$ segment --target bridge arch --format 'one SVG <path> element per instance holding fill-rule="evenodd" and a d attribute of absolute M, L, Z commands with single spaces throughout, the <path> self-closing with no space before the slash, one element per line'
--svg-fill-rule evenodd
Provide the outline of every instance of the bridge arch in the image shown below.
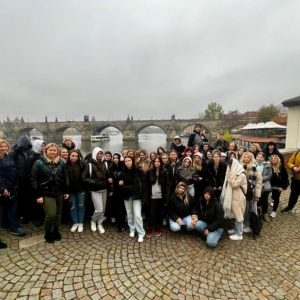
<path fill-rule="evenodd" d="M 115 125 L 110 124 L 106 124 L 104 125 L 99 125 L 96 127 L 95 128 L 93 132 L 94 135 L 100 134 L 102 131 L 106 129 L 112 127 L 110 128 L 114 128 L 121 132 L 122 136 L 123 134 L 123 132 L 121 128 Z"/>
<path fill-rule="evenodd" d="M 4 140 L 8 139 L 8 135 L 7 132 L 6 132 L 1 129 L 0 130 L 0 139 L 4 139 Z"/>
<path fill-rule="evenodd" d="M 159 125 L 153 124 L 145 124 L 141 126 L 136 129 L 136 137 L 138 137 L 139 133 L 144 129 L 148 127 L 155 127 L 160 128 L 167 136 L 167 132 L 165 128 Z"/>
<path fill-rule="evenodd" d="M 63 136 L 67 134 L 64 134 L 66 130 L 70 129 L 74 129 L 79 132 L 80 136 L 82 136 L 81 130 L 77 126 L 65 124 L 56 129 L 53 134 L 53 141 L 61 143 L 63 140 Z"/>
<path fill-rule="evenodd" d="M 23 128 L 16 133 L 16 139 L 18 140 L 22 135 L 26 135 L 31 138 L 35 137 L 43 139 L 45 135 L 43 131 L 37 126 L 28 126 Z"/>

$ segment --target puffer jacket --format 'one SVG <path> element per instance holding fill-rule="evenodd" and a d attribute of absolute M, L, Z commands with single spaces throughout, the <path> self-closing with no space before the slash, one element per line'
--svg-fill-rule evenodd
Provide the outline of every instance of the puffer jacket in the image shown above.
<path fill-rule="evenodd" d="M 278 174 L 273 171 L 273 173 L 271 179 L 271 183 L 272 189 L 278 190 L 279 188 L 283 188 L 285 191 L 289 185 L 289 181 L 288 176 L 286 169 L 282 164 L 280 167 L 280 171 Z"/>
<path fill-rule="evenodd" d="M 268 163 L 264 162 L 264 166 L 262 174 L 263 183 L 262 188 L 262 193 L 265 192 L 271 191 L 272 190 L 271 181 L 270 183 L 273 173 L 273 169 Z"/>
<path fill-rule="evenodd" d="M 26 163 L 29 157 L 32 152 L 32 145 L 31 141 L 29 137 L 25 135 L 24 135 L 19 138 L 18 142 L 19 143 L 14 146 L 12 150 L 9 151 L 8 156 L 15 162 L 17 170 L 18 176 L 18 180 L 21 181 L 25 181 L 26 173 Z M 25 151 L 21 148 L 24 146 L 28 146 L 28 147 Z"/>
<path fill-rule="evenodd" d="M 160 184 L 161 186 L 162 198 L 165 204 L 168 204 L 170 200 L 170 182 L 169 175 L 166 169 L 164 169 L 164 171 L 162 181 Z M 151 183 L 152 169 L 149 169 L 147 172 L 146 176 L 148 191 L 148 200 L 150 200 L 152 195 L 152 188 L 153 184 Z"/>
<path fill-rule="evenodd" d="M 192 167 L 190 167 L 190 171 L 184 168 L 183 167 L 184 163 L 187 158 L 186 157 L 183 161 L 181 166 L 177 169 L 176 178 L 176 186 L 179 182 L 183 182 L 188 186 L 192 185 L 198 182 L 199 180 L 199 178 L 196 170 Z"/>
<path fill-rule="evenodd" d="M 75 178 L 74 173 L 72 170 L 68 170 L 68 166 L 67 169 L 70 181 L 70 194 L 75 194 L 79 192 L 84 191 L 87 189 L 87 185 L 82 181 L 81 176 L 83 172 L 86 168 L 88 166 L 86 166 L 87 164 L 83 162 L 81 162 L 83 166 L 83 168 L 79 177 L 77 181 Z"/>
<path fill-rule="evenodd" d="M 224 182 L 226 173 L 227 166 L 225 162 L 221 161 L 220 162 L 218 166 L 217 173 L 218 174 L 216 174 L 214 166 L 214 161 L 209 159 L 207 162 L 205 175 L 206 179 L 207 185 L 212 187 L 215 188 L 223 187 Z"/>
<path fill-rule="evenodd" d="M 182 219 L 190 215 L 195 216 L 198 214 L 196 202 L 193 197 L 189 194 L 188 195 L 188 204 L 185 204 L 183 199 L 182 199 L 174 193 L 173 193 L 171 197 L 171 199 L 168 206 L 168 214 L 171 219 L 175 222 L 179 220 L 177 219 Z"/>
<path fill-rule="evenodd" d="M 201 197 L 197 204 L 198 218 L 200 220 L 208 224 L 207 228 L 209 232 L 213 232 L 220 228 L 224 228 L 225 226 L 224 211 L 223 207 L 215 196 L 215 193 L 213 189 L 214 188 L 208 187 L 204 190 L 204 193 L 208 192 L 211 196 L 211 198 L 208 204 L 207 203 L 205 197 Z"/>
<path fill-rule="evenodd" d="M 14 161 L 6 154 L 5 153 L 3 159 L 0 159 L 0 194 L 4 193 L 5 189 L 14 196 L 16 194 L 17 178 L 17 170 Z"/>
<path fill-rule="evenodd" d="M 88 158 L 86 166 L 81 175 L 81 179 L 85 186 L 92 191 L 95 191 L 108 190 L 108 192 L 113 192 L 114 188 L 113 183 L 109 184 L 108 182 L 108 178 L 110 178 L 110 175 L 105 163 L 106 162 L 103 162 L 103 166 L 106 174 L 104 178 L 100 177 L 99 172 L 98 174 L 97 161 L 92 158 Z M 90 165 L 91 163 L 92 170 L 92 174 L 90 174 Z"/>
<path fill-rule="evenodd" d="M 179 136 L 175 136 L 173 141 L 170 146 L 170 150 L 175 150 L 177 152 L 178 158 L 180 158 L 184 155 L 181 153 L 183 153 L 186 147 L 185 146 L 181 144 L 181 140 Z M 178 146 L 175 142 L 175 139 L 179 139 L 180 140 L 180 144 Z"/>
<path fill-rule="evenodd" d="M 59 159 L 56 163 L 50 162 L 44 157 L 40 157 L 42 158 L 34 163 L 31 173 L 31 177 L 30 180 L 33 193 L 36 199 L 43 197 L 55 197 L 61 194 L 69 194 L 69 188 L 70 184 L 69 177 L 65 164 Z"/>
<path fill-rule="evenodd" d="M 291 170 L 295 167 L 296 167 L 300 168 L 300 148 L 298 151 L 293 154 L 289 160 L 287 165 L 290 170 L 291 168 Z M 294 172 L 293 177 L 295 179 L 300 180 L 300 172 Z"/>
<path fill-rule="evenodd" d="M 119 183 L 122 179 L 122 173 L 123 169 L 122 162 L 120 162 L 118 168 L 113 162 L 110 166 L 109 169 L 109 173 L 110 177 L 108 177 L 113 179 L 114 191 L 115 196 L 116 194 L 118 195 L 122 194 L 122 190 L 120 185 L 119 184 Z"/>
<path fill-rule="evenodd" d="M 126 168 L 125 169 L 122 173 L 122 179 L 124 183 L 121 187 L 123 195 L 125 200 L 129 200 L 130 197 L 134 200 L 141 200 L 143 204 L 147 203 L 148 197 L 148 191 L 146 179 L 146 175 L 142 169 L 138 167 L 135 166 L 130 170 Z"/>
<path fill-rule="evenodd" d="M 214 144 L 214 148 L 217 149 L 219 147 L 223 148 L 222 149 L 222 152 L 227 152 L 229 148 L 229 145 L 227 141 L 225 140 L 222 141 L 218 139 Z"/>

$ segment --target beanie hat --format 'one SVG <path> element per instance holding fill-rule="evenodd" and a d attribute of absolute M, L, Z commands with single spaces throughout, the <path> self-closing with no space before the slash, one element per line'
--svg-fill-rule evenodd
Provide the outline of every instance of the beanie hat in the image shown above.
<path fill-rule="evenodd" d="M 105 155 L 108 154 L 112 157 L 112 153 L 110 151 L 106 151 L 105 154 Z"/>
<path fill-rule="evenodd" d="M 64 144 L 67 140 L 73 141 L 71 140 L 73 139 L 69 136 L 65 136 L 63 139 Z"/>
<path fill-rule="evenodd" d="M 199 152 L 198 152 L 194 154 L 194 158 L 195 156 L 199 156 L 202 160 L 203 154 Z"/>

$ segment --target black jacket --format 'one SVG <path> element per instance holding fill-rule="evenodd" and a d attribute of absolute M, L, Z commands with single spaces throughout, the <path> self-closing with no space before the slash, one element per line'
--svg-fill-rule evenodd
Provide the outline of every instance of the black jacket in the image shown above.
<path fill-rule="evenodd" d="M 206 173 L 205 174 L 206 181 L 208 186 L 217 188 L 222 187 L 223 189 L 223 186 L 225 178 L 227 166 L 225 162 L 221 161 L 220 162 L 218 166 L 217 174 L 216 174 L 214 166 L 214 162 L 212 159 L 207 161 Z"/>
<path fill-rule="evenodd" d="M 280 187 L 286 190 L 289 185 L 289 181 L 288 176 L 286 169 L 282 164 L 280 167 L 280 173 L 278 174 L 276 174 L 273 170 L 272 175 L 271 180 L 270 180 L 272 188 L 272 189 L 274 188 L 278 189 Z"/>
<path fill-rule="evenodd" d="M 192 167 L 191 166 L 190 171 L 187 171 L 187 170 L 183 168 L 183 161 L 182 164 L 177 170 L 175 179 L 176 183 L 176 186 L 179 182 L 183 182 L 188 186 L 197 183 L 199 180 L 196 170 Z"/>
<path fill-rule="evenodd" d="M 17 170 L 14 161 L 6 154 L 5 153 L 3 159 L 0 159 L 0 194 L 4 193 L 4 190 L 7 189 L 7 191 L 13 195 L 16 193 L 15 189 L 17 185 Z"/>
<path fill-rule="evenodd" d="M 201 181 L 199 180 L 195 183 L 195 187 L 194 185 L 195 191 L 195 195 L 194 197 L 197 202 L 199 199 L 203 194 L 204 189 L 207 187 L 207 183 L 205 179 L 205 174 L 206 164 L 204 160 L 202 160 L 202 170 L 200 171 L 196 170 L 197 175 L 198 179 L 201 177 L 202 179 Z"/>
<path fill-rule="evenodd" d="M 59 160 L 57 163 L 51 163 L 43 156 L 41 159 L 35 162 L 32 168 L 30 182 L 31 180 L 31 185 L 34 195 L 36 199 L 47 196 L 50 197 L 55 197 L 61 194 L 69 194 L 69 187 L 70 185 L 68 173 L 65 164 Z"/>
<path fill-rule="evenodd" d="M 87 163 L 81 162 L 83 166 L 83 168 L 79 177 L 78 180 L 76 180 L 73 172 L 74 171 L 68 170 L 68 166 L 67 169 L 68 173 L 70 182 L 70 194 L 75 194 L 79 192 L 84 191 L 87 189 L 87 184 L 82 181 L 82 177 L 81 176 L 83 172 L 86 168 Z"/>
<path fill-rule="evenodd" d="M 82 158 L 83 158 L 83 156 L 81 152 L 77 147 L 76 149 L 76 146 L 74 142 L 73 141 L 71 147 L 69 147 L 64 143 L 63 142 L 62 147 L 67 149 L 68 153 L 72 150 L 74 149 L 78 151 L 79 153 L 79 157 Z"/>
<path fill-rule="evenodd" d="M 223 207 L 219 202 L 215 196 L 215 193 L 212 187 L 207 187 L 204 191 L 204 193 L 208 192 L 211 196 L 211 198 L 208 204 L 208 206 L 205 197 L 204 196 L 200 198 L 200 199 L 197 204 L 198 219 L 208 224 L 207 228 L 209 232 L 213 232 L 220 228 L 224 228 L 225 226 L 224 212 Z"/>
<path fill-rule="evenodd" d="M 160 185 L 161 185 L 162 194 L 162 198 L 165 204 L 168 204 L 170 200 L 170 179 L 169 174 L 165 168 L 164 171 L 162 181 Z M 148 198 L 150 201 L 152 194 L 152 188 L 153 184 L 151 183 L 152 169 L 149 169 L 146 174 L 147 185 L 148 189 Z"/>
<path fill-rule="evenodd" d="M 26 181 L 27 179 L 30 183 L 31 171 L 33 166 L 35 162 L 35 161 L 39 160 L 42 156 L 42 153 L 37 153 L 33 151 L 32 151 L 28 158 L 26 162 L 25 169 L 25 173 Z"/>
<path fill-rule="evenodd" d="M 111 177 L 110 176 L 109 172 L 104 163 L 103 161 L 103 164 L 105 172 L 105 176 L 104 178 L 100 177 L 99 172 L 98 174 L 97 161 L 92 158 L 88 158 L 86 166 L 82 173 L 81 178 L 82 181 L 89 190 L 94 191 L 98 191 L 107 189 L 109 193 L 110 192 L 114 192 L 114 188 L 113 183 L 109 184 L 107 180 Z M 92 174 L 90 174 L 90 168 L 89 164 L 91 164 L 92 170 Z"/>
<path fill-rule="evenodd" d="M 122 174 L 123 168 L 123 161 L 122 163 L 120 160 L 118 168 L 113 162 L 109 167 L 109 178 L 113 178 L 114 192 L 115 196 L 116 194 L 118 195 L 122 194 L 122 190 L 120 185 L 119 184 L 120 181 L 123 180 Z"/>
<path fill-rule="evenodd" d="M 203 141 L 202 139 L 201 149 L 203 146 L 203 142 L 208 142 L 208 140 L 203 133 L 204 132 L 197 133 L 195 129 L 193 132 L 193 133 L 190 134 L 188 141 L 187 147 L 193 147 L 195 144 L 195 138 L 198 133 L 199 135 L 204 137 Z"/>
<path fill-rule="evenodd" d="M 174 193 L 173 193 L 169 204 L 168 207 L 168 214 L 171 219 L 175 222 L 180 218 L 182 219 L 190 215 L 197 215 L 197 206 L 195 201 L 193 197 L 189 194 L 188 195 L 188 204 L 185 204 L 183 199 L 182 199 Z"/>
<path fill-rule="evenodd" d="M 219 139 L 214 143 L 214 147 L 216 150 L 219 146 L 220 147 L 222 148 L 222 152 L 227 152 L 229 149 L 229 145 L 227 141 L 226 140 L 220 141 Z"/>
<path fill-rule="evenodd" d="M 264 150 L 265 151 L 263 151 L 266 156 L 266 161 L 268 162 L 270 159 L 271 155 L 276 155 L 280 158 L 281 164 L 283 167 L 284 165 L 284 159 L 283 155 L 279 152 L 275 143 L 271 141 L 272 142 L 269 142 Z M 272 153 L 269 152 L 269 145 L 274 145 L 274 149 Z"/>
<path fill-rule="evenodd" d="M 125 167 L 125 169 L 122 173 L 122 179 L 124 183 L 121 187 L 123 195 L 125 200 L 129 200 L 130 196 L 134 200 L 141 200 L 143 204 L 147 202 L 148 198 L 148 190 L 147 185 L 146 176 L 144 172 L 141 168 L 137 167 L 134 167 L 130 170 Z"/>
<path fill-rule="evenodd" d="M 15 145 L 11 151 L 9 151 L 8 156 L 15 162 L 18 174 L 18 179 L 21 181 L 25 181 L 26 177 L 26 163 L 28 159 L 32 152 L 32 145 L 30 140 L 28 136 L 21 136 L 18 141 L 18 144 Z M 26 146 L 27 144 L 28 148 L 24 151 L 21 147 Z"/>
<path fill-rule="evenodd" d="M 175 142 L 172 142 L 170 148 L 170 150 L 175 150 L 177 152 L 178 156 L 178 158 L 179 158 L 183 157 L 182 153 L 183 153 L 186 147 L 183 145 L 181 144 L 179 147 L 176 143 L 175 145 Z"/>

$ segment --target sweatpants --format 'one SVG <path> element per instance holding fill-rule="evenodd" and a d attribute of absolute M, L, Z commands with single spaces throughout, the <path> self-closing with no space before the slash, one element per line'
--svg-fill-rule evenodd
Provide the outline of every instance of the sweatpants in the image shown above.
<path fill-rule="evenodd" d="M 55 197 L 43 197 L 43 207 L 46 215 L 45 222 L 45 231 L 52 231 L 53 226 L 55 227 L 59 227 L 61 220 L 62 212 L 62 208 L 64 200 L 64 194 L 61 194 Z"/>
<path fill-rule="evenodd" d="M 98 222 L 98 225 L 102 223 L 104 219 L 104 215 L 105 211 L 107 196 L 107 190 L 103 190 L 105 191 L 97 192 L 92 191 L 91 194 L 92 199 L 94 206 L 95 211 L 92 217 L 92 221 L 97 222 Z"/>

